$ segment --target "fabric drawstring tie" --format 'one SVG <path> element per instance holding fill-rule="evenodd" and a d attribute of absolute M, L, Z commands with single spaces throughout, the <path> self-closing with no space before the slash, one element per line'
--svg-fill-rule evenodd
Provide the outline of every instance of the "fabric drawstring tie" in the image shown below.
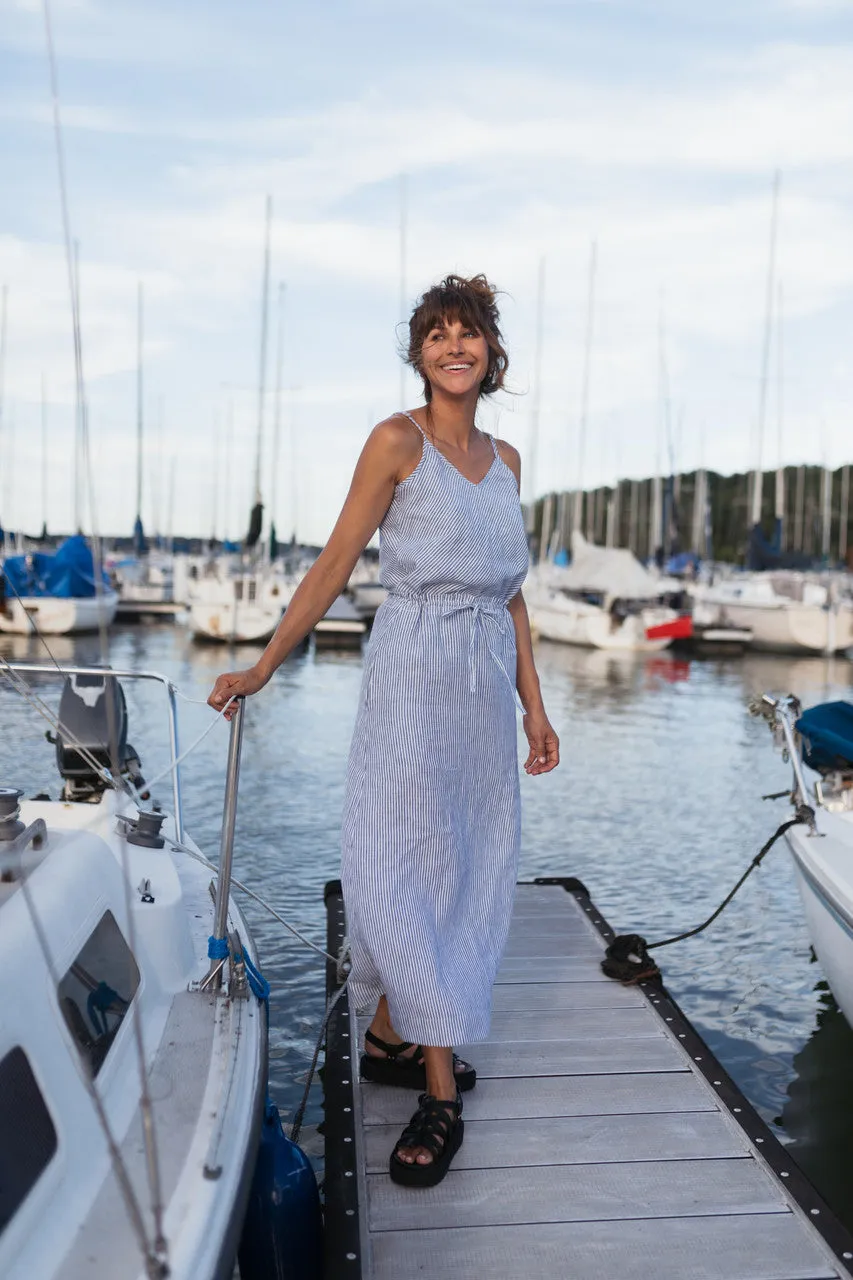
<path fill-rule="evenodd" d="M 472 694 L 476 693 L 477 684 L 476 671 L 476 642 L 478 633 L 481 635 L 487 651 L 509 684 L 516 706 L 521 713 L 525 715 L 525 709 L 519 697 L 513 681 L 500 657 L 491 646 L 486 629 L 481 620 L 485 617 L 492 618 L 500 627 L 501 623 L 500 616 L 492 609 L 485 608 L 477 601 L 469 604 L 461 604 L 448 612 L 454 612 L 470 609 L 472 613 L 472 622 L 468 645 L 469 689 Z"/>

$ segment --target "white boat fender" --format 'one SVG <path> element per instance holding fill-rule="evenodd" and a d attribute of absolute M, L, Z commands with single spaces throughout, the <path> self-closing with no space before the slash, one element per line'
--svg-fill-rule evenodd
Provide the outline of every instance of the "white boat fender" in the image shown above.
<path fill-rule="evenodd" d="M 265 1108 L 259 1151 L 251 1187 L 238 1255 L 241 1280 L 320 1280 L 322 1273 L 322 1220 L 318 1187 L 310 1162 L 302 1149 L 285 1136 L 277 1108 L 268 1095 Z"/>
<path fill-rule="evenodd" d="M 735 896 L 752 872 L 758 867 L 774 844 L 793 826 L 803 824 L 813 827 L 815 819 L 814 812 L 809 805 L 799 804 L 794 816 L 781 824 L 756 855 L 736 884 L 710 916 L 699 926 L 669 938 L 651 943 L 638 934 L 617 935 L 608 946 L 600 966 L 605 975 L 629 985 L 646 979 L 660 977 L 660 970 L 655 961 L 648 953 L 654 949 L 672 944 L 697 935 L 713 923 Z"/>

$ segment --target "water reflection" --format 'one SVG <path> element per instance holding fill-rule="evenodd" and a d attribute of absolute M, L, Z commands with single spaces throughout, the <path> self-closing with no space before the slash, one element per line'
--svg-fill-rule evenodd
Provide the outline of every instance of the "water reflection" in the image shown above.
<path fill-rule="evenodd" d="M 688 660 L 669 654 L 638 655 L 588 651 L 542 642 L 536 649 L 546 706 L 562 739 L 563 766 L 540 779 L 521 777 L 523 808 L 522 875 L 579 875 L 617 931 L 636 930 L 652 940 L 687 929 L 709 916 L 780 821 L 784 806 L 762 802 L 761 795 L 784 788 L 790 771 L 774 752 L 765 726 L 745 713 L 750 696 L 765 689 L 794 689 L 806 702 L 851 694 L 849 662 L 752 654 L 743 658 Z M 822 1191 L 851 1220 L 849 1176 L 835 1157 L 839 1132 L 852 1136 L 853 1100 L 833 1085 L 838 1061 L 815 1060 L 809 1094 L 793 1077 L 823 1031 L 811 1035 L 826 1006 L 814 988 L 815 973 L 789 854 L 780 842 L 709 932 L 659 953 L 668 985 L 750 1100 L 771 1121 L 779 1115 Z M 339 873 L 339 831 L 347 756 L 361 680 L 360 654 L 304 651 L 292 656 L 247 711 L 237 822 L 236 873 L 321 946 L 325 937 L 322 884 Z M 271 1061 L 273 1095 L 286 1114 L 299 1104 L 323 1007 L 323 963 L 249 901 L 246 906 L 272 984 Z M 180 703 L 181 739 L 187 745 L 211 722 L 204 701 L 218 672 L 251 665 L 261 648 L 195 645 L 184 626 L 160 625 L 117 629 L 110 640 L 112 663 L 164 672 L 201 705 Z M 44 723 L 0 680 L 0 784 L 58 792 L 53 750 L 43 739 Z M 184 765 L 185 819 L 188 831 L 215 859 L 218 847 L 228 730 L 219 724 Z M 140 685 L 127 685 L 130 733 L 149 778 L 166 766 L 168 756 L 162 692 Z M 56 638 L 50 644 L 61 662 L 98 660 L 98 637 Z M 3 637 L 0 652 L 24 660 L 46 660 L 40 645 L 26 637 Z M 805 1136 L 803 1125 L 825 1080 L 833 1101 Z M 316 1087 L 307 1119 L 316 1126 L 321 1116 Z M 168 803 L 168 783 L 158 797 Z"/>
<path fill-rule="evenodd" d="M 853 1148 L 853 1110 L 850 1098 L 851 1064 L 853 1060 L 853 1032 L 838 1008 L 825 982 L 820 981 L 815 988 L 819 995 L 817 1025 L 806 1043 L 793 1057 L 794 1076 L 788 1084 L 786 1097 L 778 1120 L 789 1140 L 791 1153 L 839 1216 L 850 1223 L 853 1200 L 853 1165 L 849 1156 Z"/>

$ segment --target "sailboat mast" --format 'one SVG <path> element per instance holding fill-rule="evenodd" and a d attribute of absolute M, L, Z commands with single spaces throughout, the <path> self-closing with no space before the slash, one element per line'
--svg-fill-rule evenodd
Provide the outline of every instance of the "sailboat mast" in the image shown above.
<path fill-rule="evenodd" d="M 137 294 L 137 466 L 136 489 L 136 520 L 141 523 L 142 513 L 143 473 L 143 430 L 144 408 L 143 363 L 143 284 L 139 280 Z"/>
<path fill-rule="evenodd" d="M 258 398 L 258 416 L 255 469 L 255 503 L 259 505 L 262 501 L 261 490 L 261 474 L 265 396 L 266 388 L 266 367 L 268 316 L 270 262 L 270 247 L 272 212 L 272 199 L 268 194 L 266 201 L 265 241 L 263 275 Z"/>
<path fill-rule="evenodd" d="M 270 512 L 272 524 L 276 521 L 277 510 L 278 478 L 280 450 L 282 380 L 284 344 L 284 314 L 286 285 L 280 281 L 278 288 L 278 314 L 276 371 L 274 413 Z"/>
<path fill-rule="evenodd" d="M 584 495 L 583 491 L 587 421 L 588 417 L 590 373 L 594 310 L 594 298 L 597 257 L 597 244 L 595 240 L 591 242 L 589 265 L 585 342 L 581 397 L 578 450 L 578 471 L 573 520 L 573 531 L 581 531 L 583 522 L 583 509 Z"/>
<path fill-rule="evenodd" d="M 0 450 L 3 445 L 5 382 L 6 345 L 7 335 L 7 310 L 8 286 L 4 284 L 0 293 Z"/>
<path fill-rule="evenodd" d="M 830 551 L 832 494 L 833 480 L 832 473 L 825 459 L 822 471 L 821 484 L 821 518 L 822 540 L 821 550 L 824 561 L 829 559 Z"/>
<path fill-rule="evenodd" d="M 544 336 L 544 320 L 546 269 L 546 259 L 543 255 L 539 260 L 537 280 L 535 334 L 532 400 L 530 413 L 526 485 L 528 513 L 528 534 L 533 531 L 534 508 L 537 490 L 536 479 L 541 403 L 542 367 Z"/>
<path fill-rule="evenodd" d="M 41 378 L 41 431 L 42 493 L 43 529 L 46 534 L 47 528 L 48 500 L 47 494 L 48 484 L 47 476 L 48 470 L 47 459 L 48 455 L 47 442 L 47 409 L 46 380 L 43 372 Z"/>
<path fill-rule="evenodd" d="M 784 392 L 783 369 L 783 288 L 780 281 L 777 294 L 776 322 L 777 352 L 776 368 L 777 378 L 777 466 L 775 480 L 775 518 L 777 523 L 779 550 L 784 549 L 785 492 L 785 479 L 783 443 Z"/>
<path fill-rule="evenodd" d="M 406 174 L 400 174 L 399 179 L 399 315 L 401 324 L 405 322 L 407 306 L 407 290 L 406 279 L 407 257 L 408 215 L 408 183 Z M 401 360 L 399 374 L 399 403 L 401 410 L 405 404 L 406 366 Z"/>
<path fill-rule="evenodd" d="M 76 409 L 74 463 L 74 490 L 73 494 L 74 514 L 74 533 L 81 533 L 83 521 L 83 476 L 84 468 L 83 453 L 86 430 L 85 419 L 85 392 L 82 373 L 82 358 L 80 338 L 78 334 L 80 311 L 79 242 L 75 239 L 73 245 L 73 268 L 72 307 L 74 331 L 76 375 Z"/>
<path fill-rule="evenodd" d="M 756 468 L 752 488 L 751 527 L 760 525 L 763 493 L 763 478 L 762 473 L 764 432 L 772 325 L 778 205 L 780 182 L 780 171 L 774 172 L 769 255 L 766 288 L 765 325 L 759 393 L 759 404 L 757 426 Z"/>

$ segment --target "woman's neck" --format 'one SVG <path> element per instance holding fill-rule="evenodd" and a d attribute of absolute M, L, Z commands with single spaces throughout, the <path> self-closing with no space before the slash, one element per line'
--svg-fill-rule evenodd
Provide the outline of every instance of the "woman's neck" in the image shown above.
<path fill-rule="evenodd" d="M 479 396 L 476 391 L 469 396 L 448 396 L 434 388 L 432 397 L 426 408 L 426 416 L 428 428 L 432 434 L 443 441 L 464 451 L 468 448 L 476 430 L 475 421 L 476 410 Z"/>

